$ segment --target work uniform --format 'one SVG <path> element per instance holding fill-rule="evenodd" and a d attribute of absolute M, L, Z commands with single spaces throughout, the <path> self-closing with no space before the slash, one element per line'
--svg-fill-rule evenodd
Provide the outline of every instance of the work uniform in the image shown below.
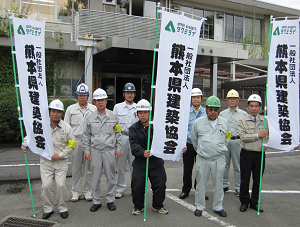
<path fill-rule="evenodd" d="M 189 118 L 188 128 L 187 139 L 187 150 L 183 155 L 183 183 L 182 192 L 189 194 L 190 191 L 192 187 L 192 177 L 193 167 L 196 160 L 196 157 L 197 153 L 194 148 L 192 144 L 191 137 L 191 132 L 192 126 L 196 119 L 197 119 L 203 116 L 206 116 L 206 110 L 201 105 L 198 111 L 195 110 L 193 106 L 190 107 Z"/>
<path fill-rule="evenodd" d="M 101 194 L 100 185 L 102 173 L 102 167 L 106 176 L 107 182 L 107 189 L 105 197 L 107 203 L 115 202 L 115 187 L 116 183 L 115 178 L 115 159 L 116 151 L 120 151 L 122 143 L 121 131 L 116 114 L 109 110 L 105 108 L 105 113 L 101 114 L 97 111 L 92 113 L 86 118 L 85 123 L 83 127 L 83 140 L 82 138 L 84 153 L 87 154 L 91 154 L 92 182 L 93 204 L 97 205 L 101 204 Z"/>
<path fill-rule="evenodd" d="M 191 134 L 191 138 L 194 148 L 197 152 L 196 163 L 196 178 L 197 182 L 195 196 L 195 201 L 196 209 L 200 210 L 204 210 L 206 206 L 205 201 L 205 193 L 206 185 L 210 175 L 212 179 L 214 187 L 214 193 L 213 208 L 215 211 L 219 211 L 223 209 L 222 203 L 224 195 L 223 186 L 223 176 L 225 168 L 226 161 L 225 160 L 225 155 L 224 155 L 227 150 L 225 143 L 225 136 L 228 130 L 227 126 L 227 122 L 224 118 L 220 117 L 215 118 L 217 121 L 215 127 L 213 127 L 207 116 L 199 118 L 195 121 L 192 127 Z"/>
<path fill-rule="evenodd" d="M 139 121 L 132 125 L 129 129 L 129 139 L 132 153 L 135 157 L 133 164 L 132 183 L 131 181 L 132 193 L 132 197 L 135 209 L 142 210 L 144 206 L 145 185 L 146 171 L 146 166 L 147 158 L 144 157 L 144 153 L 147 149 L 148 139 L 148 127 L 144 127 L 142 123 Z M 166 173 L 164 167 L 164 161 L 160 158 L 154 156 L 150 156 L 148 166 L 148 176 L 150 180 L 152 192 L 153 192 L 152 207 L 156 209 L 159 209 L 164 207 L 163 203 L 165 198 L 166 182 Z M 150 133 L 150 146 L 152 141 L 153 135 L 153 130 L 151 126 Z"/>
<path fill-rule="evenodd" d="M 228 150 L 225 154 L 226 162 L 225 170 L 223 180 L 223 188 L 229 188 L 230 183 L 229 182 L 230 158 L 232 161 L 234 171 L 235 185 L 235 190 L 239 190 L 240 188 L 240 153 L 241 149 L 240 144 L 240 138 L 237 126 L 238 122 L 238 120 L 242 117 L 247 115 L 247 113 L 237 107 L 236 108 L 233 112 L 230 108 L 229 108 L 221 112 L 219 116 L 220 116 L 226 119 L 228 124 L 228 129 L 230 133 L 231 136 L 232 137 L 226 140 L 226 145 Z"/>
<path fill-rule="evenodd" d="M 92 112 L 98 111 L 94 105 L 88 103 L 86 107 L 83 110 L 78 103 L 77 103 L 68 107 L 65 114 L 64 121 L 70 125 L 74 131 L 76 139 L 76 147 L 71 156 L 70 156 L 72 168 L 72 197 L 79 197 L 82 193 L 86 197 L 91 195 L 92 190 L 91 189 L 91 162 L 85 159 L 82 144 L 83 124 L 86 117 Z"/>
<path fill-rule="evenodd" d="M 53 195 L 52 188 L 53 179 L 55 179 L 56 185 L 56 196 L 58 204 L 58 208 L 60 213 L 67 211 L 69 210 L 65 202 L 67 198 L 66 177 L 67 172 L 68 168 L 68 159 L 70 155 L 74 148 L 75 138 L 73 130 L 70 125 L 66 123 L 61 119 L 57 126 L 53 129 L 51 125 L 52 132 L 53 152 L 59 154 L 61 158 L 55 161 L 48 160 L 41 156 L 40 159 L 40 168 L 42 185 L 41 196 L 43 200 L 43 207 L 45 213 L 49 213 L 53 211 L 54 207 Z"/>
<path fill-rule="evenodd" d="M 130 172 L 132 176 L 132 163 L 134 159 L 134 156 L 132 155 L 130 146 L 129 141 L 129 127 L 138 120 L 136 108 L 136 104 L 134 103 L 131 105 L 127 105 L 125 101 L 123 102 L 115 105 L 113 111 L 113 112 L 117 114 L 120 126 L 121 126 L 122 140 L 122 146 L 121 155 L 118 159 L 118 172 L 117 177 L 116 192 L 119 193 L 124 193 L 124 192 L 126 188 L 125 179 L 125 175 L 127 160 L 128 162 Z"/>
<path fill-rule="evenodd" d="M 240 145 L 242 149 L 241 151 L 240 158 L 241 178 L 240 197 L 239 197 L 242 204 L 244 204 L 248 207 L 249 203 L 253 207 L 257 205 L 258 203 L 260 177 L 262 149 L 262 144 L 263 138 L 258 138 L 258 133 L 264 130 L 264 117 L 259 115 L 255 119 L 249 114 L 239 119 L 238 124 L 238 129 L 241 140 L 241 144 Z M 252 194 L 250 200 L 249 188 L 250 178 L 252 172 L 253 185 L 252 183 Z M 267 131 L 268 136 L 268 122 L 266 118 L 266 123 L 265 128 Z M 265 154 L 263 160 L 263 171 L 264 173 L 265 161 Z M 264 141 L 266 143 L 269 141 L 267 136 Z"/>

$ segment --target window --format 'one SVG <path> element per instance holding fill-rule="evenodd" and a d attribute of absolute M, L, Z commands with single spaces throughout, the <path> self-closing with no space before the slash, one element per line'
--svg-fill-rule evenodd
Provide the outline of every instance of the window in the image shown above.
<path fill-rule="evenodd" d="M 233 15 L 226 15 L 225 18 L 225 41 L 233 42 L 234 40 L 234 36 Z"/>
<path fill-rule="evenodd" d="M 40 19 L 47 18 L 48 21 L 53 21 L 55 20 L 54 16 L 55 6 L 55 0 L 44 1 L 30 0 L 22 0 L 22 2 L 23 12 L 24 12 L 29 15 L 34 19 Z"/>
<path fill-rule="evenodd" d="M 191 18 L 192 18 L 192 8 L 188 7 L 181 6 L 181 11 L 185 13 L 186 13 L 185 16 Z"/>
<path fill-rule="evenodd" d="M 234 42 L 241 43 L 242 43 L 243 39 L 243 17 L 235 16 L 234 19 L 235 19 L 234 22 Z"/>
<path fill-rule="evenodd" d="M 260 43 L 260 33 L 261 35 L 260 29 L 261 31 L 260 24 L 260 20 L 259 20 L 252 18 L 247 18 L 239 16 L 231 15 L 225 15 L 225 41 L 231 42 L 240 43 L 246 42 L 248 44 L 252 44 L 259 45 Z"/>
<path fill-rule="evenodd" d="M 205 9 L 204 14 L 204 16 L 207 20 L 203 22 L 202 29 L 200 36 L 202 38 L 210 39 L 214 39 L 214 12 L 212 11 L 206 11 Z"/>
<path fill-rule="evenodd" d="M 55 0 L 58 1 L 58 11 L 57 15 L 58 15 L 57 21 L 60 22 L 64 22 L 70 23 L 74 22 L 72 21 L 75 14 L 80 9 L 87 9 L 88 7 L 88 0 Z"/>

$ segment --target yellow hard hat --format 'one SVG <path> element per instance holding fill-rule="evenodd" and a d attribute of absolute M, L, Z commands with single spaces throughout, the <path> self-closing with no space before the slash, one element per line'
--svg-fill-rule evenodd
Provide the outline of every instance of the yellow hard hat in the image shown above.
<path fill-rule="evenodd" d="M 233 97 L 239 98 L 239 94 L 236 90 L 232 89 L 233 90 L 230 90 L 227 94 L 226 98 Z"/>

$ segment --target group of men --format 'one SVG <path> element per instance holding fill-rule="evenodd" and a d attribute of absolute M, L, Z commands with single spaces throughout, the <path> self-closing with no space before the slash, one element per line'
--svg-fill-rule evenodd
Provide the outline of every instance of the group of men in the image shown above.
<path fill-rule="evenodd" d="M 88 103 L 89 93 L 87 85 L 81 84 L 76 88 L 77 103 L 68 107 L 63 121 L 61 117 L 64 110 L 63 103 L 57 99 L 52 101 L 49 105 L 50 124 L 52 129 L 52 138 L 54 150 L 54 154 L 50 160 L 41 157 L 40 166 L 42 185 L 42 195 L 44 212 L 43 219 L 49 219 L 54 211 L 52 184 L 54 178 L 56 183 L 56 195 L 59 211 L 62 218 L 68 218 L 68 209 L 65 202 L 67 191 L 65 181 L 68 168 L 68 159 L 70 155 L 72 167 L 72 194 L 71 201 L 76 202 L 83 196 L 88 201 L 93 201 L 90 211 L 95 212 L 102 206 L 100 184 L 103 169 L 107 180 L 107 188 L 105 196 L 107 206 L 110 211 L 116 210 L 115 199 L 123 196 L 126 188 L 125 179 L 126 166 L 128 162 L 132 177 L 131 186 L 134 208 L 131 214 L 138 215 L 143 208 L 143 200 L 145 189 L 142 182 L 145 182 L 146 161 L 149 157 L 149 177 L 152 185 L 153 195 L 153 210 L 163 214 L 169 213 L 162 205 L 165 198 L 166 180 L 166 175 L 163 164 L 163 160 L 150 155 L 150 149 L 147 149 L 150 103 L 143 99 L 136 104 L 134 100 L 136 93 L 135 87 L 131 82 L 124 85 L 123 94 L 124 102 L 115 105 L 113 111 L 106 109 L 108 94 L 100 87 L 93 92 L 94 105 Z M 26 153 L 26 146 L 21 145 L 22 150 Z M 115 175 L 115 169 L 117 161 L 117 181 Z M 129 131 L 132 131 L 131 135 L 129 139 Z M 150 139 L 152 142 L 152 129 Z"/>
<path fill-rule="evenodd" d="M 192 187 L 192 172 L 194 164 L 196 162 L 195 196 L 195 201 L 196 209 L 194 213 L 195 216 L 201 216 L 206 204 L 205 202 L 208 198 L 205 194 L 206 185 L 210 175 L 214 186 L 214 193 L 213 206 L 214 212 L 223 217 L 228 216 L 223 207 L 224 192 L 228 191 L 229 187 L 229 178 L 230 160 L 232 160 L 234 170 L 235 186 L 235 194 L 239 197 L 241 204 L 240 211 L 245 212 L 249 206 L 256 211 L 258 210 L 258 203 L 261 161 L 263 140 L 267 143 L 268 127 L 268 122 L 264 123 L 264 117 L 259 115 L 262 105 L 261 96 L 254 94 L 249 96 L 247 103 L 248 114 L 244 111 L 238 108 L 239 98 L 239 93 L 235 90 L 230 90 L 227 95 L 227 100 L 229 108 L 220 113 L 221 102 L 216 96 L 210 96 L 205 103 L 205 108 L 201 107 L 202 91 L 198 88 L 193 88 L 192 93 L 187 140 L 187 150 L 183 155 L 183 184 L 182 191 L 178 198 L 184 199 L 188 196 Z M 253 180 L 252 193 L 250 198 L 249 189 L 249 185 L 251 173 Z M 264 169 L 265 158 L 263 155 L 263 171 Z M 264 210 L 260 208 L 260 213 Z"/>
<path fill-rule="evenodd" d="M 65 181 L 68 168 L 68 161 L 69 155 L 72 163 L 72 196 L 71 201 L 75 202 L 84 196 L 87 201 L 93 201 L 90 211 L 95 213 L 102 205 L 100 185 L 103 169 L 107 182 L 107 187 L 105 196 L 107 206 L 110 211 L 116 210 L 115 200 L 123 197 L 126 188 L 125 179 L 125 173 L 128 162 L 131 175 L 131 186 L 132 200 L 134 204 L 133 215 L 138 215 L 143 211 L 145 188 L 146 163 L 149 159 L 148 173 L 153 193 L 152 210 L 162 214 L 167 214 L 168 210 L 163 205 L 166 187 L 166 174 L 163 160 L 151 155 L 151 147 L 153 128 L 149 124 L 150 104 L 145 98 L 134 104 L 136 92 L 135 86 L 131 83 L 126 83 L 123 92 L 124 102 L 115 105 L 113 111 L 106 109 L 108 94 L 100 87 L 93 92 L 94 105 L 88 103 L 89 92 L 86 84 L 80 84 L 76 91 L 78 102 L 68 107 L 63 121 L 61 117 L 64 110 L 63 103 L 59 100 L 53 100 L 49 105 L 50 124 L 52 129 L 52 135 L 54 154 L 50 160 L 41 157 L 40 166 L 42 185 L 42 193 L 44 213 L 42 218 L 47 219 L 54 213 L 54 206 L 52 188 L 53 178 L 56 182 L 58 207 L 62 219 L 68 217 L 68 209 L 65 202 L 67 192 Z M 192 93 L 190 113 L 187 137 L 187 145 L 183 150 L 183 157 L 184 167 L 182 192 L 178 198 L 184 199 L 188 196 L 192 187 L 192 175 L 194 163 L 196 162 L 195 197 L 196 209 L 194 215 L 201 216 L 205 206 L 205 202 L 208 198 L 205 194 L 206 184 L 211 174 L 214 186 L 214 200 L 213 205 L 214 211 L 223 217 L 227 216 L 222 205 L 224 193 L 229 187 L 229 177 L 230 157 L 233 162 L 235 177 L 235 194 L 240 197 L 241 204 L 240 211 L 245 212 L 249 206 L 257 210 L 260 157 L 262 144 L 262 138 L 267 138 L 267 130 L 263 130 L 263 117 L 258 114 L 262 105 L 261 98 L 257 95 L 251 95 L 246 103 L 250 113 L 248 114 L 238 108 L 239 94 L 233 90 L 229 91 L 227 96 L 229 108 L 221 112 L 219 117 L 220 100 L 213 95 L 206 100 L 205 108 L 201 106 L 203 92 L 198 88 L 193 88 Z M 251 172 L 253 176 L 253 186 L 251 199 L 248 191 Z M 117 179 L 115 175 L 116 160 L 117 162 Z M 26 147 L 22 145 L 22 150 L 26 153 Z"/>

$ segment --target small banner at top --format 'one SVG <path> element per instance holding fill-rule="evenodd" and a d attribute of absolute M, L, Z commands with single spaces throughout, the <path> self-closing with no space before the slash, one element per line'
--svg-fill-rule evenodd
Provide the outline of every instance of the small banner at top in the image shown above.
<path fill-rule="evenodd" d="M 162 11 L 162 16 L 158 57 L 158 63 L 155 96 L 155 105 L 153 125 L 154 132 L 151 150 L 152 155 L 168 160 L 179 161 L 183 149 L 186 145 L 188 126 L 191 92 L 193 84 L 194 72 L 197 55 L 200 32 L 201 26 L 204 19 L 198 20 L 192 19 L 184 16 Z"/>
<path fill-rule="evenodd" d="M 40 155 L 49 160 L 51 160 L 53 153 L 53 148 L 48 107 L 45 73 L 45 21 L 37 21 L 29 19 L 14 18 L 13 19 L 16 58 L 20 93 L 22 105 L 22 114 L 27 136 L 26 139 L 26 143 L 32 152 Z"/>
<path fill-rule="evenodd" d="M 299 61 L 299 19 L 293 20 L 272 21 L 272 36 L 269 56 L 268 77 L 268 91 L 267 95 L 268 111 L 268 117 L 270 137 L 267 146 L 270 147 L 282 150 L 293 150 L 299 143 Z"/>

